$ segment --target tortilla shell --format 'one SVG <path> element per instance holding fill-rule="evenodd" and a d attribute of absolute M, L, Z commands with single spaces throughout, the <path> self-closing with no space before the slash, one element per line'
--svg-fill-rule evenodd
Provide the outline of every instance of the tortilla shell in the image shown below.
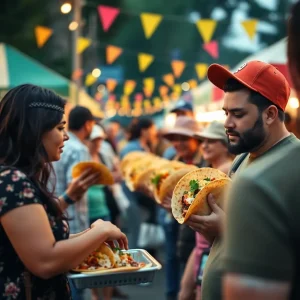
<path fill-rule="evenodd" d="M 154 196 L 156 201 L 160 204 L 164 201 L 163 200 L 167 195 L 172 193 L 176 185 L 180 179 L 188 173 L 197 168 L 198 167 L 190 165 L 192 166 L 185 165 L 185 168 L 179 169 L 174 172 L 175 173 L 170 174 L 167 178 L 163 180 L 160 187 L 159 192 L 157 192 L 157 189 L 154 189 Z"/>
<path fill-rule="evenodd" d="M 112 250 L 108 245 L 104 244 L 102 244 L 96 251 L 106 255 L 108 256 L 111 262 L 111 265 L 114 266 L 115 264 L 115 259 L 114 254 Z M 71 270 L 75 272 L 87 273 L 104 272 L 110 270 L 110 269 L 102 267 L 100 267 L 95 270 L 80 269 L 76 268 Z"/>
<path fill-rule="evenodd" d="M 151 197 L 153 197 L 153 190 L 155 190 L 155 188 L 153 184 L 152 183 L 152 178 L 156 175 L 160 173 L 159 169 L 160 170 L 164 169 L 168 170 L 169 169 L 173 170 L 174 168 L 178 168 L 186 166 L 184 163 L 179 162 L 175 162 L 167 160 L 163 159 L 162 159 L 154 166 L 142 172 L 142 173 L 138 175 L 134 183 L 134 186 L 135 190 L 143 193 Z"/>
<path fill-rule="evenodd" d="M 173 215 L 176 220 L 181 224 L 187 221 L 191 214 L 202 215 L 202 216 L 211 214 L 211 210 L 207 201 L 207 197 L 210 193 L 214 195 L 217 205 L 221 207 L 223 206 L 223 200 L 222 193 L 227 185 L 231 182 L 231 179 L 224 173 L 216 169 L 210 168 L 202 168 L 190 172 L 180 179 L 175 188 L 173 193 L 171 206 Z M 200 181 L 207 177 L 210 178 L 215 178 L 215 180 L 211 182 L 201 189 L 190 206 L 184 218 L 182 215 L 182 207 L 183 207 L 181 199 L 184 191 L 188 191 L 190 189 L 189 182 L 192 180 L 196 180 Z"/>
<path fill-rule="evenodd" d="M 120 165 L 121 171 L 123 176 L 125 176 L 126 170 L 128 166 L 131 163 L 147 156 L 151 155 L 150 153 L 141 151 L 134 151 L 125 155 L 122 160 Z"/>
<path fill-rule="evenodd" d="M 112 175 L 110 171 L 104 164 L 93 162 L 80 162 L 73 167 L 72 172 L 72 177 L 75 178 L 79 177 L 85 170 L 90 169 L 92 173 L 99 173 L 99 178 L 96 184 L 111 185 L 115 182 Z"/>
<path fill-rule="evenodd" d="M 155 156 L 147 157 L 134 162 L 127 168 L 127 171 L 125 175 L 125 181 L 127 186 L 131 191 L 135 191 L 135 183 L 137 180 L 138 176 L 148 169 L 158 165 L 159 167 L 165 160 Z M 130 176 L 134 173 L 134 179 Z"/>

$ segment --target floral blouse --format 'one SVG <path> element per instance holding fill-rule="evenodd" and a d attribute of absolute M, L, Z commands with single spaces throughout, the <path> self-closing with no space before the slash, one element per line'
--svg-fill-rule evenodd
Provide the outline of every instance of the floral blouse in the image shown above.
<path fill-rule="evenodd" d="M 16 169 L 0 167 L 0 218 L 11 210 L 24 205 L 35 204 L 39 204 L 43 205 L 48 216 L 50 225 L 56 240 L 57 241 L 69 238 L 69 230 L 67 222 L 56 217 L 49 211 L 37 189 L 24 173 Z M 0 299 L 5 299 L 9 300 L 18 299 L 26 299 L 23 277 L 25 267 L 15 251 L 0 222 Z M 65 275 L 59 275 L 47 280 L 42 279 L 30 274 L 32 287 L 31 290 L 32 299 L 48 300 L 57 299 L 71 299 L 69 287 L 67 279 Z"/>

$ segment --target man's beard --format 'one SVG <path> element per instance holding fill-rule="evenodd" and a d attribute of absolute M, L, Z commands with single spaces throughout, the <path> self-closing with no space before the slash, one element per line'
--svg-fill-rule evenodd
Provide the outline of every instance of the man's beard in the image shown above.
<path fill-rule="evenodd" d="M 233 130 L 227 130 L 227 134 L 231 134 L 239 137 L 239 141 L 235 144 L 231 144 L 230 140 L 228 138 L 228 149 L 230 153 L 235 154 L 239 154 L 249 152 L 251 153 L 259 148 L 265 139 L 266 135 L 263 125 L 262 115 L 260 115 L 256 121 L 253 127 L 247 130 L 243 133 L 241 134 Z"/>

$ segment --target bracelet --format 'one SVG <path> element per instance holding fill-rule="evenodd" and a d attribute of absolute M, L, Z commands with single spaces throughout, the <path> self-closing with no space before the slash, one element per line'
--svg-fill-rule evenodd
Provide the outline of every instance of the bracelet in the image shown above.
<path fill-rule="evenodd" d="M 67 193 L 65 191 L 61 197 L 67 204 L 71 205 L 75 203 L 75 201 L 69 197 Z"/>

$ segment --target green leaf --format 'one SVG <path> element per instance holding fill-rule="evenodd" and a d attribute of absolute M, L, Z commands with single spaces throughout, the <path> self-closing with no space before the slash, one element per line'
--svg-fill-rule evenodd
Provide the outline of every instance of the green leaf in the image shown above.
<path fill-rule="evenodd" d="M 207 177 L 203 179 L 206 181 L 211 181 L 211 179 Z"/>
<path fill-rule="evenodd" d="M 152 177 L 151 181 L 155 186 L 158 186 L 159 183 L 162 176 L 163 175 L 160 174 L 156 175 L 153 179 Z"/>
<path fill-rule="evenodd" d="M 199 190 L 199 182 L 196 180 L 192 180 L 189 182 L 190 188 L 190 192 L 194 193 L 198 188 Z"/>

